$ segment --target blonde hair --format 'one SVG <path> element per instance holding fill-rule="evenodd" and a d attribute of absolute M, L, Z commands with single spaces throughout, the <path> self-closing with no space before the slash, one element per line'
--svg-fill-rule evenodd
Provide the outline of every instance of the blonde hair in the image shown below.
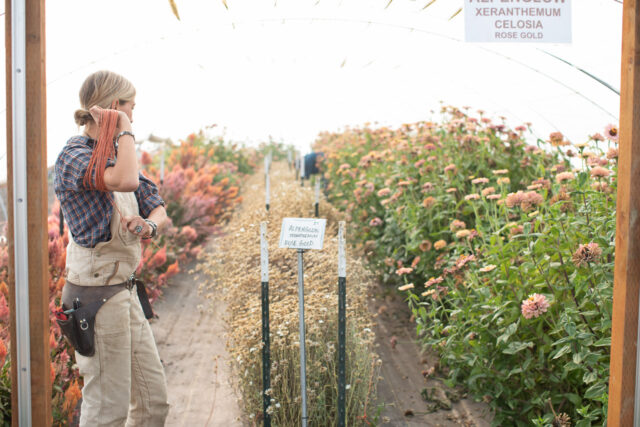
<path fill-rule="evenodd" d="M 82 86 L 79 93 L 81 108 L 75 111 L 74 116 L 75 121 L 78 126 L 84 126 L 89 122 L 93 122 L 93 118 L 89 112 L 90 107 L 97 106 L 107 109 L 112 108 L 113 101 L 124 102 L 133 100 L 136 94 L 134 86 L 125 77 L 113 72 L 104 70 L 95 72 L 87 77 Z"/>

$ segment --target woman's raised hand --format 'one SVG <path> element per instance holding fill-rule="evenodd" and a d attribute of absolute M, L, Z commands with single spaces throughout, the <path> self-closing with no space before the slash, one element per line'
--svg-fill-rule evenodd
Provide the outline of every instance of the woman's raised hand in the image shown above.
<path fill-rule="evenodd" d="M 116 110 L 118 114 L 117 133 L 124 131 L 132 131 L 131 123 L 127 114 L 123 111 Z M 90 108 L 89 111 L 97 125 L 100 126 L 102 112 L 106 110 L 96 105 Z"/>

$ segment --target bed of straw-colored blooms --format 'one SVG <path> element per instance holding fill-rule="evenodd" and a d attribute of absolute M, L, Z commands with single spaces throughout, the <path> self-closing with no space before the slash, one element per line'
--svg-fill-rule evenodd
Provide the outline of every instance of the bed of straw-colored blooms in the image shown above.
<path fill-rule="evenodd" d="M 164 183 L 160 186 L 158 154 L 142 153 L 141 161 L 144 173 L 152 177 L 159 187 L 160 194 L 167 203 L 167 211 L 171 220 L 169 225 L 159 232 L 159 237 L 151 242 L 143 241 L 143 258 L 137 271 L 138 276 L 147 284 L 152 302 L 159 297 L 168 279 L 179 272 L 182 265 L 199 253 L 205 240 L 215 228 L 228 218 L 231 211 L 240 201 L 238 181 L 254 167 L 260 153 L 240 149 L 218 140 L 208 140 L 201 134 L 192 134 L 178 146 L 168 148 Z M 50 335 L 53 426 L 68 425 L 74 415 L 78 400 L 81 396 L 81 380 L 72 356 L 72 350 L 62 336 L 53 315 L 60 302 L 61 291 L 65 282 L 64 275 L 66 252 L 69 237 L 67 227 L 60 235 L 59 205 L 56 201 L 48 218 L 49 242 L 49 287 L 51 328 Z M 7 278 L 8 249 L 6 243 L 0 246 L 0 425 L 11 425 L 11 396 L 9 342 L 9 316 Z"/>
<path fill-rule="evenodd" d="M 530 137 L 526 124 L 513 129 L 469 109 L 444 108 L 442 121 L 407 124 L 397 129 L 368 127 L 320 135 L 314 147 L 326 155 L 323 167 L 329 183 L 330 200 L 348 214 L 357 228 L 352 235 L 366 250 L 370 266 L 384 281 L 406 295 L 415 315 L 417 332 L 423 344 L 439 352 L 449 383 L 465 385 L 478 399 L 484 399 L 494 409 L 496 425 L 602 425 L 606 417 L 610 349 L 617 168 L 617 128 L 612 125 L 582 141 L 568 142 L 559 131 L 542 140 Z"/>
<path fill-rule="evenodd" d="M 270 212 L 266 213 L 264 197 L 264 174 L 256 174 L 246 183 L 244 204 L 225 228 L 225 236 L 216 245 L 217 249 L 203 265 L 212 278 L 211 286 L 221 291 L 229 305 L 229 350 L 246 416 L 256 424 L 262 419 L 261 281 L 260 262 L 260 223 L 268 220 L 271 365 L 270 412 L 274 426 L 300 426 L 301 408 L 299 373 L 299 327 L 297 265 L 297 250 L 278 248 L 281 223 L 284 217 L 313 217 L 314 192 L 310 187 L 302 188 L 284 162 L 272 164 Z M 320 217 L 328 219 L 323 250 L 309 250 L 304 255 L 304 270 L 308 403 L 309 426 L 324 426 L 333 424 L 337 418 L 337 328 L 338 318 L 337 229 L 340 216 L 335 209 L 323 201 L 320 206 Z M 376 389 L 379 362 L 373 350 L 371 320 L 366 307 L 366 292 L 369 279 L 364 268 L 356 258 L 348 254 L 347 281 L 347 425 L 360 425 L 370 421 L 375 408 L 371 401 Z M 210 294 L 212 304 L 216 303 L 217 292 Z"/>

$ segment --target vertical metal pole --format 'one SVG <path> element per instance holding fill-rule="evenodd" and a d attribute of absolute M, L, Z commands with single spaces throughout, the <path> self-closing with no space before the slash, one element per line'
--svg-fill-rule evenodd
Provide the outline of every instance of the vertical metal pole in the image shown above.
<path fill-rule="evenodd" d="M 296 182 L 299 178 L 300 164 L 300 159 L 297 152 L 296 153 L 296 157 L 294 167 L 295 165 L 295 178 Z"/>
<path fill-rule="evenodd" d="M 319 211 L 320 191 L 320 183 L 319 176 L 316 175 L 315 186 L 315 217 L 319 217 Z"/>
<path fill-rule="evenodd" d="M 304 180 L 306 176 L 305 169 L 305 162 L 304 155 L 301 154 L 300 160 L 301 164 L 301 176 L 300 174 L 301 180 L 301 186 L 304 186 Z"/>
<path fill-rule="evenodd" d="M 29 289 L 28 239 L 27 190 L 26 92 L 26 13 L 24 0 L 12 0 L 11 10 L 12 30 L 12 82 L 13 140 L 12 144 L 13 156 L 13 184 L 14 204 L 13 208 L 14 228 L 15 285 L 16 289 L 16 319 L 18 383 L 18 418 L 20 426 L 31 426 L 31 391 Z"/>
<path fill-rule="evenodd" d="M 165 149 L 166 141 L 162 142 L 161 151 L 160 170 L 160 184 L 163 185 L 164 177 L 165 154 Z"/>
<path fill-rule="evenodd" d="M 265 188 L 265 200 L 266 210 L 268 213 L 270 206 L 270 181 L 269 172 L 267 169 L 265 172 L 265 181 L 266 179 Z"/>
<path fill-rule="evenodd" d="M 270 388 L 270 348 L 269 325 L 269 310 L 268 283 L 269 279 L 268 272 L 268 255 L 267 226 L 267 222 L 261 222 L 260 226 L 261 244 L 261 277 L 262 299 L 262 335 L 263 347 L 262 351 L 263 359 L 263 401 L 264 427 L 271 427 L 271 418 L 268 411 L 271 397 L 266 393 Z"/>
<path fill-rule="evenodd" d="M 292 152 L 293 151 L 289 150 L 287 152 L 287 160 L 289 168 L 290 171 L 292 167 Z"/>
<path fill-rule="evenodd" d="M 338 427 L 344 427 L 346 422 L 346 254 L 345 221 L 339 221 L 338 248 L 338 318 L 338 408 Z"/>
<path fill-rule="evenodd" d="M 300 339 L 300 381 L 302 404 L 302 427 L 307 427 L 308 418 L 307 415 L 306 376 L 306 364 L 305 341 L 304 305 L 304 272 L 303 257 L 304 249 L 298 249 L 298 281 L 299 311 Z"/>

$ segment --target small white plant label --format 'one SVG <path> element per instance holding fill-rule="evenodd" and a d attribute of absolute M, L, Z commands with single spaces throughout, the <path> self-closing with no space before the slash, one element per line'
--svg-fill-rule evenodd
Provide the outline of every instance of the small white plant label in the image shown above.
<path fill-rule="evenodd" d="M 279 244 L 279 248 L 302 249 L 322 249 L 326 223 L 326 219 L 306 218 L 283 218 Z"/>

